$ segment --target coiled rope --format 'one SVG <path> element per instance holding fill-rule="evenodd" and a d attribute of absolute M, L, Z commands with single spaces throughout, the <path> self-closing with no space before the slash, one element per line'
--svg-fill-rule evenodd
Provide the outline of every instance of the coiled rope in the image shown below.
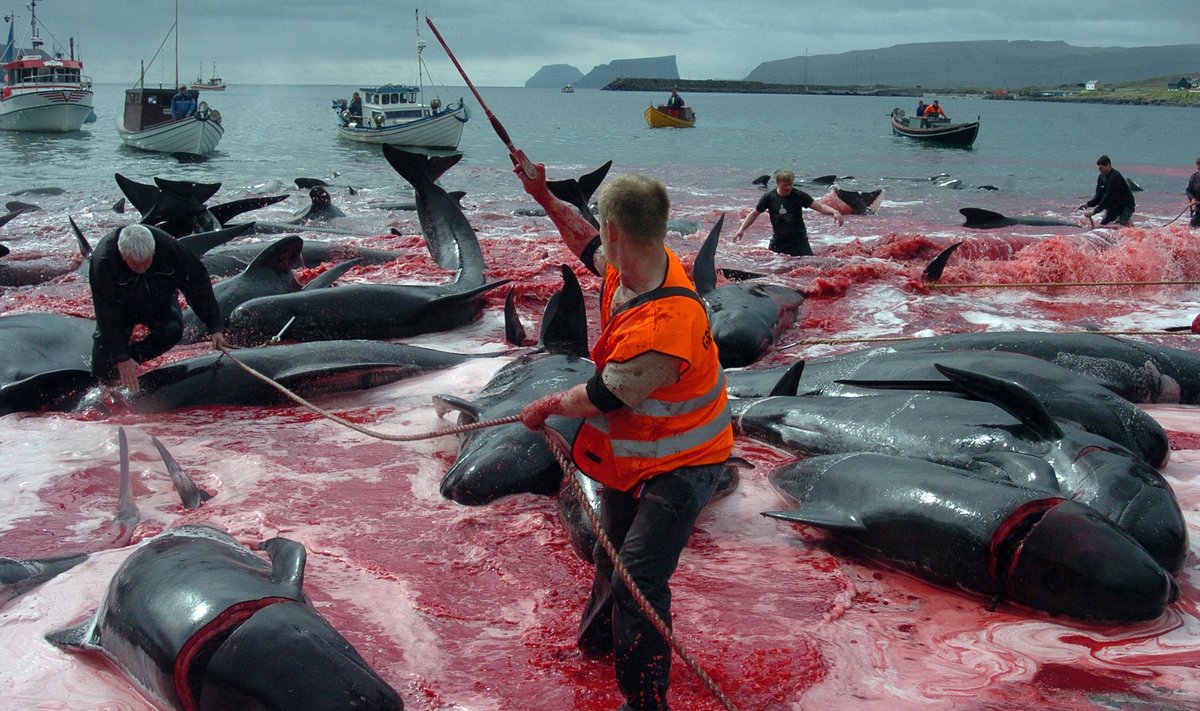
<path fill-rule="evenodd" d="M 596 512 L 586 504 L 587 496 L 573 472 L 574 468 L 560 442 L 543 429 L 542 436 L 572 487 L 572 492 L 584 503 L 582 507 L 602 547 L 613 563 L 616 571 L 637 603 L 640 609 L 675 652 L 728 711 L 737 711 L 733 703 L 684 648 L 642 592 L 621 560 L 619 553 L 609 537 L 605 534 Z M 476 430 L 520 421 L 519 414 L 423 433 L 403 435 L 385 433 L 370 429 L 349 421 L 316 405 L 238 359 L 228 348 L 220 347 L 220 351 L 245 372 L 273 388 L 288 398 L 324 417 L 367 436 L 388 441 L 416 441 Z"/>

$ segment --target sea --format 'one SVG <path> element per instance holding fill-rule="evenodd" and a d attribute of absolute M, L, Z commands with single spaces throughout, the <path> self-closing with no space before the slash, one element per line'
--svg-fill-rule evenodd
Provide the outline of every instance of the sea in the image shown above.
<path fill-rule="evenodd" d="M 740 242 L 721 241 L 716 265 L 795 288 L 807 297 L 796 318 L 754 369 L 902 340 L 967 331 L 1099 331 L 1188 350 L 1198 348 L 1189 327 L 1200 312 L 1200 234 L 1188 228 L 1183 192 L 1197 155 L 1196 111 L 1188 108 L 997 101 L 934 94 L 954 121 L 980 120 L 979 138 L 971 149 L 936 147 L 891 135 L 888 116 L 895 106 L 910 112 L 920 98 L 685 93 L 698 118 L 694 129 L 648 129 L 641 112 L 665 94 L 480 87 L 486 110 L 465 87 L 437 87 L 442 103 L 464 98 L 471 112 L 454 166 L 438 183 L 466 193 L 461 204 L 488 261 L 488 278 L 509 279 L 528 342 L 506 344 L 502 313 L 507 287 L 489 294 L 483 316 L 469 327 L 405 339 L 409 343 L 479 356 L 460 366 L 372 388 L 314 398 L 317 404 L 367 427 L 394 434 L 430 433 L 455 423 L 432 406 L 435 394 L 472 398 L 503 365 L 529 350 L 569 253 L 520 187 L 495 125 L 555 179 L 578 178 L 612 160 L 611 175 L 642 172 L 667 184 L 675 221 L 667 242 L 687 264 L 722 214 L 726 239 L 764 193 L 754 180 L 784 167 L 796 172 L 797 187 L 833 205 L 828 175 L 843 190 L 881 193 L 870 215 L 846 215 L 842 226 L 814 211 L 805 215 L 816 257 L 794 259 L 768 251 L 769 222 L 760 218 Z M 249 545 L 280 535 L 303 543 L 308 553 L 304 587 L 314 606 L 416 711 L 607 711 L 621 704 L 610 663 L 582 658 L 573 642 L 591 571 L 571 550 L 553 497 L 519 495 L 474 508 L 443 499 L 437 484 L 458 453 L 452 435 L 401 443 L 373 439 L 297 406 L 203 406 L 156 415 L 95 410 L 0 416 L 0 556 L 23 558 L 89 550 L 88 561 L 0 606 L 0 708 L 119 710 L 170 708 L 101 657 L 63 652 L 44 641 L 45 634 L 84 620 L 98 608 L 115 571 L 142 542 L 183 522 L 215 525 Z M 1182 597 L 1157 620 L 1133 625 L 1098 625 L 1051 617 L 937 586 L 839 549 L 816 530 L 761 517 L 787 505 L 766 478 L 792 455 L 740 437 L 734 453 L 752 463 L 735 491 L 704 511 L 673 580 L 674 634 L 738 709 L 1193 709 L 1200 706 L 1200 409 L 1163 401 L 1141 405 L 1166 428 L 1174 451 L 1163 473 L 1177 495 L 1194 541 L 1178 580 Z M 36 284 L 0 286 L 0 313 L 49 312 L 93 316 L 72 220 L 90 242 L 141 217 L 123 198 L 113 176 L 221 184 L 209 206 L 255 196 L 288 196 L 244 217 L 285 222 L 310 204 L 295 178 L 321 178 L 344 216 L 329 224 L 349 235 L 296 230 L 304 239 L 341 240 L 404 252 L 394 263 L 354 267 L 342 282 L 442 283 L 452 276 L 425 251 L 416 213 L 395 207 L 414 195 L 375 147 L 338 139 L 331 104 L 357 87 L 236 85 L 200 97 L 221 113 L 226 133 L 215 155 L 195 164 L 123 147 L 116 133 L 125 86 L 97 85 L 94 121 L 72 135 L 0 134 L 0 196 L 39 206 L 0 227 L 8 264 L 36 264 L 47 276 Z M 1094 227 L 1076 208 L 1092 196 L 1101 153 L 1140 188 L 1132 227 Z M 129 546 L 114 546 L 118 427 L 128 433 L 141 520 Z M 673 708 L 706 711 L 724 708 L 684 663 L 675 660 L 670 699 Z M 150 437 L 157 437 L 211 499 L 195 511 L 182 507 Z M 965 206 L 1067 223 L 982 230 L 964 226 Z M 935 284 L 920 278 L 927 264 L 952 244 L 961 244 Z M 177 347 L 159 363 L 209 352 L 200 344 Z M 593 313 L 597 282 L 578 270 Z M 296 272 L 305 282 L 325 267 Z"/>

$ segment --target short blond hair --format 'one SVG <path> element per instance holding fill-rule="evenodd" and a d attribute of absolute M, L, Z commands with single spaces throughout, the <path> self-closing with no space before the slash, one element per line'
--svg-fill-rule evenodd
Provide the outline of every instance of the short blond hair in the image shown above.
<path fill-rule="evenodd" d="M 794 184 L 795 180 L 795 175 L 793 171 L 789 169 L 780 169 L 775 172 L 774 177 L 777 184 L 781 183 Z"/>
<path fill-rule="evenodd" d="M 598 206 L 601 219 L 613 222 L 624 233 L 630 236 L 635 243 L 646 244 L 665 239 L 670 203 L 666 187 L 659 181 L 639 174 L 628 174 L 619 176 L 605 183 L 598 196 Z"/>

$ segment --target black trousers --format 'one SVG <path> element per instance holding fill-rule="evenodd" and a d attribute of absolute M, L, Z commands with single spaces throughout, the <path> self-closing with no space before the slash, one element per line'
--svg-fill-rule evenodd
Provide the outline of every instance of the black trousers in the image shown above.
<path fill-rule="evenodd" d="M 181 341 L 183 333 L 182 313 L 177 299 L 173 298 L 169 302 L 152 309 L 144 309 L 130 316 L 118 326 L 120 337 L 128 342 L 136 325 L 144 324 L 150 332 L 144 338 L 129 345 L 129 354 L 133 360 L 140 363 L 150 360 L 168 351 Z M 115 384 L 118 375 L 115 361 L 102 340 L 99 325 L 93 335 L 92 375 L 105 384 Z"/>
<path fill-rule="evenodd" d="M 698 516 L 711 497 L 723 464 L 677 469 L 649 479 L 637 496 L 638 486 L 626 493 L 605 487 L 600 490 L 602 526 L 639 589 L 669 628 L 671 623 L 669 578 L 674 572 Z M 629 707 L 641 711 L 661 711 L 668 708 L 666 700 L 672 651 L 669 644 L 643 613 L 599 543 L 594 552 L 596 567 L 591 591 L 581 622 L 578 643 L 585 652 L 595 654 L 613 650 L 617 683 Z"/>
<path fill-rule="evenodd" d="M 805 231 L 795 232 L 786 237 L 773 236 L 769 243 L 768 248 L 772 251 L 793 256 L 813 256 L 813 252 L 808 240 L 806 230 Z"/>

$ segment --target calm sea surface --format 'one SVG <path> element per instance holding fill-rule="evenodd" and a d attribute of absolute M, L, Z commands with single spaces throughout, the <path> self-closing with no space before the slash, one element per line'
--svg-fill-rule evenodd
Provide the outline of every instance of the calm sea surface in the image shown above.
<path fill-rule="evenodd" d="M 894 105 L 910 110 L 917 99 L 698 94 L 684 96 L 699 116 L 694 130 L 649 130 L 641 112 L 663 94 L 485 88 L 480 90 L 515 142 L 557 178 L 577 177 L 612 159 L 614 173 L 642 171 L 666 182 L 674 216 L 697 223 L 667 238 L 687 263 L 722 212 L 727 236 L 763 193 L 753 178 L 789 166 L 815 197 L 829 189 L 803 180 L 835 173 L 843 188 L 886 191 L 876 213 L 835 222 L 811 212 L 806 218 L 817 257 L 792 258 L 768 252 L 769 221 L 760 219 L 738 244 L 721 241 L 717 265 L 751 271 L 805 294 L 804 305 L 761 366 L 853 350 L 874 339 L 984 330 L 1076 330 L 1085 326 L 1128 333 L 1189 324 L 1200 310 L 1200 242 L 1177 216 L 1196 154 L 1195 109 L 1005 102 L 938 97 L 953 119 L 983 121 L 974 150 L 931 148 L 891 135 L 887 117 Z M 303 588 L 320 611 L 415 711 L 610 711 L 620 703 L 610 664 L 583 658 L 573 642 L 591 571 L 570 549 L 552 497 L 518 495 L 475 508 L 444 499 L 438 483 L 458 454 L 454 437 L 380 443 L 297 407 L 205 406 L 158 414 L 14 413 L 0 418 L 0 557 L 95 551 L 84 564 L 13 600 L 0 602 L 0 709 L 160 709 L 112 666 L 60 651 L 44 635 L 90 616 L 133 545 L 113 549 L 118 424 L 127 429 L 140 512 L 134 544 L 184 522 L 217 525 L 248 545 L 279 535 L 301 542 L 308 552 Z M 1158 619 L 1137 625 L 1082 625 L 941 588 L 827 547 L 815 531 L 760 516 L 786 505 L 768 483 L 768 472 L 793 457 L 741 436 L 733 453 L 753 463 L 734 492 L 704 511 L 672 582 L 676 635 L 742 711 L 1027 709 L 1200 709 L 1200 408 L 1160 403 L 1143 406 L 1165 427 L 1175 450 L 1164 472 L 1188 523 L 1192 549 L 1177 579 L 1182 597 Z M 413 194 L 375 148 L 338 140 L 329 100 L 348 96 L 353 86 L 237 86 L 201 97 L 222 113 L 227 131 L 216 156 L 198 165 L 124 148 L 115 132 L 124 86 L 102 85 L 95 96 L 98 120 L 73 136 L 0 134 L 0 193 L 59 186 L 63 193 L 6 197 L 40 205 L 0 228 L 0 241 L 12 251 L 0 266 L 42 266 L 54 274 L 34 286 L 0 286 L 0 312 L 51 311 L 91 317 L 92 305 L 68 216 L 92 239 L 139 218 L 131 208 L 118 215 L 115 172 L 145 183 L 156 177 L 222 183 L 209 206 L 254 195 L 287 194 L 287 200 L 246 217 L 280 222 L 310 203 L 294 177 L 327 179 L 345 237 L 297 229 L 307 240 L 343 239 L 402 252 L 388 265 L 358 265 L 338 282 L 442 282 L 448 274 L 430 261 L 415 212 L 379 207 Z M 511 280 L 517 310 L 527 327 L 538 323 L 569 255 L 546 218 L 515 213 L 531 206 L 482 110 L 468 99 L 474 112 L 461 141 L 462 161 L 440 179 L 445 189 L 467 191 L 462 207 L 483 249 L 489 278 Z M 402 435 L 435 431 L 453 423 L 431 405 L 433 395 L 476 396 L 515 352 L 373 388 L 319 397 L 319 404 L 374 429 Z M 1103 153 L 1142 187 L 1132 229 L 1091 229 L 1074 209 L 1094 191 L 1096 158 Z M 505 287 L 489 294 L 481 320 L 467 327 L 405 340 L 443 350 L 494 355 L 503 348 Z M 159 438 L 212 499 L 195 511 L 184 510 L 148 436 Z M 964 227 L 960 207 L 1063 219 L 1068 225 L 977 230 Z M 716 699 L 680 662 L 672 670 L 671 708 L 721 711 Z M 948 245 L 962 242 L 937 288 L 918 280 L 924 266 Z M 1196 348 L 1186 331 L 1144 336 L 1178 348 Z M 176 347 L 164 360 L 209 353 L 207 343 Z M 598 279 L 583 275 L 593 318 Z M 441 90 L 442 102 L 470 94 Z"/>
<path fill-rule="evenodd" d="M 1011 102 L 947 98 L 943 102 L 953 120 L 982 119 L 980 135 L 972 150 L 931 148 L 891 135 L 887 115 L 895 105 L 911 111 L 916 98 L 797 96 L 738 94 L 692 94 L 685 97 L 697 112 L 698 124 L 693 130 L 649 130 L 641 115 L 647 104 L 665 99 L 656 93 L 583 90 L 567 95 L 556 90 L 482 87 L 481 94 L 520 148 L 551 167 L 588 169 L 613 159 L 613 173 L 637 171 L 660 175 L 673 190 L 711 193 L 746 188 L 753 177 L 789 166 L 801 177 L 826 175 L 853 176 L 863 188 L 883 186 L 904 195 L 944 194 L 917 180 L 943 173 L 961 181 L 964 189 L 988 184 L 1022 200 L 1059 200 L 1072 207 L 1092 190 L 1095 157 L 1107 152 L 1117 167 L 1151 193 L 1180 194 L 1200 145 L 1193 142 L 1198 111 L 1181 108 Z M 326 177 L 340 172 L 339 183 L 383 189 L 400 185 L 378 150 L 337 139 L 329 100 L 348 95 L 351 86 L 235 86 L 201 96 L 224 116 L 226 133 L 215 156 L 201 165 L 181 165 L 172 159 L 122 147 L 115 129 L 122 106 L 124 85 L 98 85 L 94 102 L 98 119 L 70 137 L 0 133 L 0 190 L 47 184 L 96 191 L 114 188 L 113 172 L 147 180 L 154 175 L 249 186 L 273 179 L 288 183 L 297 176 Z M 473 113 L 462 138 L 463 168 L 477 168 L 478 184 L 463 188 L 478 196 L 513 194 L 518 187 L 505 170 L 509 160 L 485 115 L 466 88 L 439 89 L 443 102 L 465 96 Z"/>

